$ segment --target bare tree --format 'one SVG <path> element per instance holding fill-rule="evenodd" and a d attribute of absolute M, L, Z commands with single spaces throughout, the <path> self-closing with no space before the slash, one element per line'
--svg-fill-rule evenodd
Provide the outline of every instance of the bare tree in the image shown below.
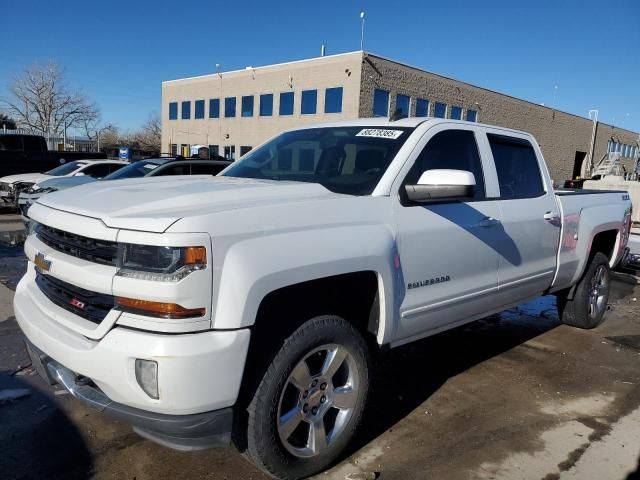
<path fill-rule="evenodd" d="M 155 114 L 152 114 L 139 131 L 135 132 L 132 136 L 132 142 L 136 144 L 136 146 L 143 150 L 153 152 L 160 153 L 161 147 L 161 123 L 159 115 Z"/>
<path fill-rule="evenodd" d="M 23 127 L 56 134 L 61 134 L 71 127 L 82 128 L 86 124 L 91 125 L 97 123 L 99 116 L 99 108 L 93 103 L 89 102 L 85 96 L 79 91 L 71 91 L 66 84 L 63 72 L 55 62 L 50 62 L 44 67 L 36 64 L 28 68 L 21 74 L 17 75 L 9 86 L 10 97 L 0 100 L 8 114 L 14 118 L 19 126 Z"/>

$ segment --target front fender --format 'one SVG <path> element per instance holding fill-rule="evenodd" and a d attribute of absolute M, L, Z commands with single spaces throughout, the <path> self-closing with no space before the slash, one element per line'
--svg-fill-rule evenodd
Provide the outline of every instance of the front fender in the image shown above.
<path fill-rule="evenodd" d="M 244 328 L 254 324 L 260 304 L 267 294 L 281 288 L 307 281 L 341 274 L 373 270 L 378 276 L 379 293 L 381 310 L 378 337 L 378 343 L 386 343 L 392 336 L 396 324 L 394 312 L 399 311 L 399 296 L 394 293 L 397 289 L 395 260 L 396 246 L 393 232 L 383 225 L 363 224 L 338 226 L 329 228 L 289 231 L 251 238 L 235 242 L 226 252 L 218 280 L 214 285 L 214 298 L 212 327 L 216 329 L 229 329 Z"/>

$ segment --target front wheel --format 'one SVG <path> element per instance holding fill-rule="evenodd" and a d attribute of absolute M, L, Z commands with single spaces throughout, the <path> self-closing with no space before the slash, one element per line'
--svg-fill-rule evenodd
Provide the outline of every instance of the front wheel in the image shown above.
<path fill-rule="evenodd" d="M 610 270 L 608 257 L 601 253 L 596 253 L 592 258 L 583 277 L 577 285 L 572 299 L 568 299 L 565 293 L 558 295 L 558 309 L 561 321 L 565 324 L 585 329 L 592 329 L 600 324 L 606 311 L 610 292 Z"/>
<path fill-rule="evenodd" d="M 369 359 L 366 345 L 360 333 L 348 322 L 337 316 L 320 316 L 307 321 L 286 339 L 267 370 L 255 392 L 248 408 L 247 453 L 251 461 L 266 472 L 278 478 L 287 479 L 303 478 L 326 469 L 338 458 L 353 436 L 362 418 L 369 385 Z"/>

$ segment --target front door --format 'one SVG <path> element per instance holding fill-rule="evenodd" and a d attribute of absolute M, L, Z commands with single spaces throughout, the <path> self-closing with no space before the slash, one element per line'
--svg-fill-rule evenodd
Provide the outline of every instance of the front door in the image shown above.
<path fill-rule="evenodd" d="M 399 233 L 398 244 L 403 280 L 403 295 L 400 324 L 396 339 L 401 340 L 452 324 L 464 322 L 490 309 L 492 294 L 497 291 L 498 247 L 502 236 L 497 202 L 486 200 L 485 178 L 473 128 L 452 130 L 446 125 L 440 125 L 428 130 L 421 144 L 425 145 L 406 175 L 399 190 L 399 199 L 395 206 Z M 471 171 L 477 181 L 473 200 L 420 204 L 410 203 L 404 194 L 404 184 L 415 184 L 423 171 L 442 168 Z"/>

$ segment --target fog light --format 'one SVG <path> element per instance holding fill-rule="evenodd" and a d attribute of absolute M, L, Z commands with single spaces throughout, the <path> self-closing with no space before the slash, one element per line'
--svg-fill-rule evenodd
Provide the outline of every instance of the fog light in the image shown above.
<path fill-rule="evenodd" d="M 136 380 L 145 393 L 153 399 L 159 399 L 158 391 L 157 371 L 158 369 L 157 362 L 149 360 L 140 359 L 136 359 L 135 364 L 135 370 Z"/>

